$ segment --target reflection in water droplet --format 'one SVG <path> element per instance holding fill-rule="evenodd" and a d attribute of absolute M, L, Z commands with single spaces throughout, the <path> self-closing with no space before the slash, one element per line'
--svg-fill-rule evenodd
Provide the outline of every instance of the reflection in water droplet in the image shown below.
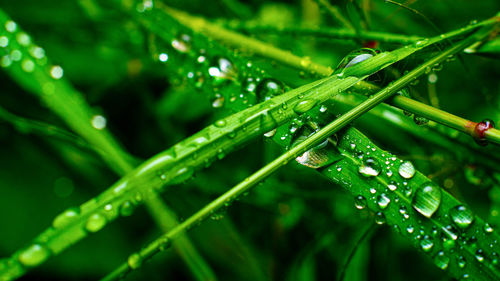
<path fill-rule="evenodd" d="M 215 60 L 209 68 L 208 71 L 209 75 L 213 78 L 213 82 L 217 85 L 227 81 L 236 79 L 237 75 L 237 70 L 229 59 L 221 57 L 215 59 Z"/>
<path fill-rule="evenodd" d="M 406 178 L 404 179 L 409 179 L 413 177 L 415 175 L 416 171 L 413 165 L 410 161 L 404 161 L 400 166 L 398 171 L 401 177 Z"/>
<path fill-rule="evenodd" d="M 471 211 L 467 207 L 463 206 L 456 206 L 449 211 L 449 213 L 452 219 L 455 224 L 456 225 L 461 228 L 464 229 L 470 226 L 474 219 L 474 216 Z"/>
<path fill-rule="evenodd" d="M 49 249 L 48 249 L 44 246 L 40 244 L 33 244 L 27 248 L 20 253 L 18 257 L 19 262 L 20 262 L 25 266 L 33 267 L 39 265 L 45 261 L 49 258 L 51 254 Z"/>
<path fill-rule="evenodd" d="M 313 148 L 305 152 L 301 156 L 296 157 L 296 161 L 300 164 L 315 169 L 323 167 L 332 163 L 334 159 L 331 154 L 328 148 L 329 143 L 327 139 L 320 144 Z M 306 139 L 305 137 L 299 137 L 292 146 L 295 146 Z"/>
<path fill-rule="evenodd" d="M 425 217 L 429 218 L 436 212 L 440 205 L 441 201 L 441 190 L 439 186 L 432 182 L 428 182 L 421 185 L 417 190 L 412 202 L 413 208 Z"/>

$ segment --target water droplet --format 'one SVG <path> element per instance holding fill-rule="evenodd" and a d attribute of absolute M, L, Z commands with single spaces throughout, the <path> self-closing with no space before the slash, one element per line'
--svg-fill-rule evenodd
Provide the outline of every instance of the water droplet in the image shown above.
<path fill-rule="evenodd" d="M 392 191 L 395 191 L 397 188 L 397 183 L 394 181 L 390 181 L 388 184 L 388 189 Z"/>
<path fill-rule="evenodd" d="M 460 268 L 464 268 L 466 265 L 467 264 L 465 258 L 463 256 L 459 256 L 458 259 L 457 264 Z"/>
<path fill-rule="evenodd" d="M 128 216 L 132 215 L 135 208 L 135 206 L 132 202 L 127 200 L 128 201 L 123 202 L 120 206 L 120 207 L 119 211 L 121 216 Z"/>
<path fill-rule="evenodd" d="M 222 96 L 218 97 L 217 97 L 213 100 L 212 101 L 212 107 L 216 108 L 220 108 L 223 107 L 224 103 L 224 97 L 220 97 Z"/>
<path fill-rule="evenodd" d="M 432 84 L 436 83 L 438 79 L 438 76 L 434 73 L 433 73 L 429 75 L 428 78 L 428 82 Z"/>
<path fill-rule="evenodd" d="M 60 214 L 54 219 L 52 224 L 54 228 L 61 228 L 67 225 L 76 219 L 79 215 L 79 210 L 76 208 L 70 208 Z"/>
<path fill-rule="evenodd" d="M 299 115 L 300 115 L 312 109 L 316 105 L 318 101 L 316 100 L 311 99 L 308 99 L 298 102 L 294 108 L 295 113 Z"/>
<path fill-rule="evenodd" d="M 142 264 L 142 258 L 139 253 L 135 253 L 131 255 L 130 255 L 127 261 L 128 265 L 131 269 L 135 269 L 139 268 Z"/>
<path fill-rule="evenodd" d="M 323 167 L 328 165 L 332 163 L 337 158 L 334 158 L 331 152 L 327 147 L 329 143 L 327 139 L 315 147 L 305 152 L 301 156 L 296 157 L 296 161 L 300 164 L 315 169 Z M 293 144 L 292 147 L 297 145 L 307 138 L 303 136 L 297 139 Z"/>
<path fill-rule="evenodd" d="M 416 171 L 413 165 L 410 161 L 404 161 L 400 166 L 398 171 L 401 177 L 406 178 L 404 179 L 409 179 L 413 177 L 415 175 Z"/>
<path fill-rule="evenodd" d="M 167 62 L 169 58 L 168 54 L 166 53 L 160 53 L 158 57 L 159 61 L 162 62 Z"/>
<path fill-rule="evenodd" d="M 410 234 L 412 234 L 414 231 L 415 230 L 413 226 L 411 225 L 409 225 L 406 229 L 406 231 Z"/>
<path fill-rule="evenodd" d="M 493 232 L 494 230 L 487 222 L 484 226 L 484 230 L 486 234 L 487 233 L 488 234 Z"/>
<path fill-rule="evenodd" d="M 476 260 L 479 262 L 483 262 L 485 258 L 484 253 L 485 252 L 481 249 L 478 249 L 475 254 Z"/>
<path fill-rule="evenodd" d="M 7 20 L 5 24 L 5 28 L 8 32 L 12 33 L 16 31 L 17 29 L 17 25 L 14 21 L 10 20 Z"/>
<path fill-rule="evenodd" d="M 10 66 L 12 64 L 12 60 L 11 60 L 10 56 L 6 55 L 5 56 L 4 55 L 0 61 L 0 65 L 5 68 Z"/>
<path fill-rule="evenodd" d="M 225 119 L 219 119 L 221 120 L 217 120 L 214 124 L 216 127 L 221 128 L 225 126 L 226 126 L 227 123 Z"/>
<path fill-rule="evenodd" d="M 474 139 L 479 145 L 484 146 L 488 144 L 488 143 L 485 137 L 487 131 L 492 128 L 495 128 L 495 124 L 492 120 L 488 119 L 485 119 L 478 123 L 477 123 L 472 134 L 474 138 Z"/>
<path fill-rule="evenodd" d="M 7 47 L 9 42 L 9 41 L 8 37 L 4 36 L 0 36 L 0 47 Z"/>
<path fill-rule="evenodd" d="M 434 258 L 434 262 L 439 269 L 445 270 L 448 268 L 450 259 L 445 254 L 443 251 L 439 251 L 435 257 Z"/>
<path fill-rule="evenodd" d="M 25 266 L 33 267 L 39 265 L 45 261 L 50 257 L 51 253 L 49 249 L 44 246 L 40 244 L 33 244 L 27 248 L 20 253 L 18 257 L 19 262 L 20 262 Z"/>
<path fill-rule="evenodd" d="M 100 230 L 106 225 L 107 221 L 106 217 L 99 213 L 95 213 L 89 217 L 85 225 L 85 229 L 90 232 L 96 232 Z"/>
<path fill-rule="evenodd" d="M 366 198 L 364 196 L 360 195 L 356 196 L 354 202 L 356 208 L 362 210 L 360 209 L 364 209 L 366 206 Z"/>
<path fill-rule="evenodd" d="M 271 98 L 275 96 L 281 95 L 284 91 L 284 85 L 278 80 L 270 78 L 266 78 L 261 81 L 258 85 L 256 91 L 257 94 L 260 102 L 262 102 Z"/>
<path fill-rule="evenodd" d="M 209 75 L 213 78 L 214 84 L 218 85 L 225 82 L 230 80 L 234 80 L 237 76 L 237 70 L 229 59 L 221 57 L 217 57 L 214 61 L 208 70 Z"/>
<path fill-rule="evenodd" d="M 186 53 L 190 51 L 191 47 L 191 40 L 190 36 L 186 34 L 182 34 L 177 38 L 173 40 L 171 44 L 174 49 L 182 53 Z"/>
<path fill-rule="evenodd" d="M 338 73 L 342 70 L 348 68 L 368 59 L 376 55 L 378 53 L 374 50 L 369 48 L 361 48 L 363 49 L 356 50 L 350 53 L 342 59 L 342 60 L 336 68 L 335 72 L 333 73 Z"/>
<path fill-rule="evenodd" d="M 16 49 L 17 50 L 12 50 L 10 54 L 10 59 L 13 61 L 20 61 L 22 57 L 22 55 L 21 51 Z"/>
<path fill-rule="evenodd" d="M 381 212 L 377 212 L 375 215 L 375 223 L 381 225 L 386 223 L 386 219 L 384 214 Z"/>
<path fill-rule="evenodd" d="M 359 168 L 358 171 L 363 175 L 367 177 L 378 176 L 380 173 L 380 166 L 376 161 L 375 159 L 371 158 L 367 158 Z"/>
<path fill-rule="evenodd" d="M 421 249 L 425 252 L 428 252 L 433 248 L 434 244 L 429 238 L 430 237 L 424 237 L 420 242 Z"/>
<path fill-rule="evenodd" d="M 45 50 L 43 48 L 36 46 L 32 46 L 29 51 L 32 57 L 34 57 L 36 59 L 43 59 L 45 56 Z"/>
<path fill-rule="evenodd" d="M 25 59 L 21 64 L 21 66 L 24 71 L 29 73 L 34 71 L 35 65 L 33 61 L 29 59 Z"/>
<path fill-rule="evenodd" d="M 416 42 L 415 43 L 415 47 L 420 48 L 420 47 L 424 47 L 427 43 L 430 40 L 427 38 L 419 40 Z"/>
<path fill-rule="evenodd" d="M 28 35 L 24 32 L 20 32 L 16 35 L 16 39 L 18 43 L 22 46 L 27 46 L 31 43 L 31 39 L 29 35 Z"/>
<path fill-rule="evenodd" d="M 264 136 L 269 138 L 274 136 L 276 133 L 277 129 L 276 128 L 264 134 Z"/>
<path fill-rule="evenodd" d="M 60 66 L 56 65 L 51 67 L 50 72 L 51 77 L 57 80 L 62 78 L 64 73 L 63 69 Z"/>
<path fill-rule="evenodd" d="M 474 219 L 474 216 L 471 211 L 467 207 L 463 206 L 457 206 L 453 208 L 452 208 L 449 213 L 452 219 L 455 224 L 456 225 L 461 228 L 464 229 L 470 226 Z"/>
<path fill-rule="evenodd" d="M 441 201 L 441 190 L 439 186 L 432 182 L 426 182 L 420 186 L 417 190 L 412 202 L 413 208 L 425 217 L 429 218 L 436 212 L 440 205 Z"/>
<path fill-rule="evenodd" d="M 377 198 L 377 203 L 380 208 L 383 209 L 387 208 L 391 201 L 389 197 L 384 193 L 381 193 Z"/>
<path fill-rule="evenodd" d="M 106 128 L 107 121 L 105 117 L 101 115 L 94 115 L 91 120 L 91 126 L 98 130 L 102 130 L 102 129 Z"/>

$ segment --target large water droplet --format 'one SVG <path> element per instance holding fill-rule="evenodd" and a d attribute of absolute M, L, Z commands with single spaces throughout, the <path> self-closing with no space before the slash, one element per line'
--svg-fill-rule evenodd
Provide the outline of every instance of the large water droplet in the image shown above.
<path fill-rule="evenodd" d="M 67 225 L 71 222 L 75 220 L 79 215 L 79 210 L 76 208 L 70 208 L 65 211 L 57 216 L 54 220 L 53 223 L 53 227 L 56 228 L 61 228 Z"/>
<path fill-rule="evenodd" d="M 425 217 L 429 218 L 436 212 L 440 205 L 441 201 L 441 190 L 439 186 L 432 182 L 426 182 L 420 186 L 417 190 L 412 202 L 413 208 Z"/>
<path fill-rule="evenodd" d="M 380 174 L 380 170 L 381 170 L 380 166 L 376 160 L 372 158 L 367 158 L 359 168 L 358 171 L 363 175 L 367 177 L 377 176 Z"/>
<path fill-rule="evenodd" d="M 18 257 L 18 260 L 25 266 L 33 267 L 38 265 L 42 263 L 48 259 L 50 257 L 51 253 L 49 249 L 44 246 L 40 244 L 33 244 L 27 248 L 20 253 Z"/>
<path fill-rule="evenodd" d="M 63 69 L 60 66 L 56 65 L 50 68 L 50 74 L 52 78 L 57 80 L 62 78 L 64 73 Z"/>
<path fill-rule="evenodd" d="M 300 115 L 312 109 L 316 105 L 318 101 L 313 99 L 308 99 L 298 102 L 294 108 L 295 113 L 299 115 Z"/>
<path fill-rule="evenodd" d="M 342 59 L 342 60 L 336 68 L 336 69 L 334 73 L 338 73 L 342 71 L 343 69 L 348 68 L 352 66 L 370 58 L 376 55 L 378 53 L 374 50 L 369 48 L 361 48 L 363 49 L 356 50 L 350 53 Z"/>
<path fill-rule="evenodd" d="M 89 217 L 85 225 L 85 229 L 90 232 L 96 232 L 100 230 L 106 225 L 107 221 L 106 217 L 99 213 L 95 213 Z"/>
<path fill-rule="evenodd" d="M 452 219 L 455 224 L 456 225 L 461 228 L 464 229 L 470 226 L 474 220 L 474 216 L 472 212 L 467 207 L 463 206 L 457 206 L 451 209 L 450 209 L 449 213 Z"/>
<path fill-rule="evenodd" d="M 296 157 L 296 161 L 300 164 L 315 169 L 323 167 L 328 165 L 332 163 L 337 159 L 332 153 L 328 147 L 329 142 L 328 139 L 320 144 L 313 148 L 305 152 L 301 156 Z M 296 146 L 307 138 L 305 136 L 301 136 L 296 140 L 292 146 Z"/>
<path fill-rule="evenodd" d="M 135 208 L 135 206 L 132 202 L 127 200 L 121 204 L 119 209 L 120 215 L 124 216 L 128 216 L 132 215 L 133 212 Z"/>
<path fill-rule="evenodd" d="M 410 161 L 404 161 L 400 166 L 398 171 L 401 177 L 406 178 L 404 179 L 409 179 L 413 177 L 415 175 L 416 171 L 413 165 Z"/>

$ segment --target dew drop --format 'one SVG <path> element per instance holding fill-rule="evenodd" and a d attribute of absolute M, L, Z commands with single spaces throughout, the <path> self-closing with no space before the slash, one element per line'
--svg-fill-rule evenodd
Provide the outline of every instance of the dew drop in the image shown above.
<path fill-rule="evenodd" d="M 220 108 L 223 107 L 224 103 L 224 97 L 218 97 L 213 100 L 212 101 L 212 107 L 216 108 Z"/>
<path fill-rule="evenodd" d="M 160 53 L 158 57 L 159 61 L 162 62 L 167 62 L 169 58 L 168 54 L 166 53 Z"/>
<path fill-rule="evenodd" d="M 1 58 L 0 63 L 1 67 L 5 68 L 10 66 L 12 64 L 12 60 L 11 60 L 10 56 L 6 55 Z"/>
<path fill-rule="evenodd" d="M 395 191 L 397 188 L 397 183 L 394 181 L 390 181 L 388 184 L 388 189 L 392 191 Z"/>
<path fill-rule="evenodd" d="M 475 254 L 475 257 L 478 262 L 483 262 L 485 258 L 484 253 L 485 252 L 481 249 L 478 249 Z"/>
<path fill-rule="evenodd" d="M 220 84 L 230 80 L 234 80 L 237 76 L 237 70 L 229 59 L 222 57 L 217 57 L 214 61 L 208 70 L 209 75 L 212 77 L 215 84 Z"/>
<path fill-rule="evenodd" d="M 380 209 L 385 209 L 389 205 L 391 201 L 389 197 L 384 193 L 383 193 L 377 197 L 377 203 Z"/>
<path fill-rule="evenodd" d="M 33 267 L 39 265 L 45 261 L 50 257 L 51 253 L 49 249 L 44 246 L 40 244 L 33 244 L 27 248 L 20 253 L 18 257 L 19 262 L 20 262 L 25 266 Z"/>
<path fill-rule="evenodd" d="M 18 43 L 22 46 L 28 46 L 31 42 L 31 38 L 27 34 L 23 32 L 19 32 L 16 36 L 16 39 Z"/>
<path fill-rule="evenodd" d="M 381 212 L 377 212 L 375 215 L 375 223 L 381 225 L 386 223 L 386 219 L 385 215 Z"/>
<path fill-rule="evenodd" d="M 413 165 L 410 161 L 404 161 L 400 166 L 398 171 L 401 177 L 406 178 L 404 179 L 409 179 L 413 177 L 415 175 L 416 171 Z"/>
<path fill-rule="evenodd" d="M 477 123 L 472 134 L 473 137 L 476 142 L 477 143 L 482 146 L 486 146 L 488 143 L 485 136 L 487 131 L 492 128 L 495 128 L 495 124 L 492 120 L 488 119 L 485 119 L 478 123 Z"/>
<path fill-rule="evenodd" d="M 433 248 L 434 244 L 428 237 L 424 237 L 420 242 L 420 246 L 421 248 L 424 252 L 428 252 Z"/>
<path fill-rule="evenodd" d="M 107 220 L 103 215 L 99 213 L 95 213 L 89 217 L 85 225 L 85 229 L 90 232 L 96 232 L 100 230 L 106 225 L 107 221 Z"/>
<path fill-rule="evenodd" d="M 293 109 L 296 114 L 300 115 L 310 110 L 317 104 L 317 100 L 310 99 L 306 99 L 306 100 L 301 101 L 298 103 L 296 105 Z"/>
<path fill-rule="evenodd" d="M 25 59 L 21 64 L 22 69 L 26 72 L 29 73 L 33 72 L 35 67 L 35 65 L 33 61 L 29 59 Z"/>
<path fill-rule="evenodd" d="M 375 56 L 378 53 L 374 50 L 369 48 L 361 48 L 363 49 L 356 50 L 352 52 L 345 56 L 336 68 L 335 72 L 333 73 L 338 73 L 342 70 L 348 68 L 368 59 Z"/>
<path fill-rule="evenodd" d="M 367 177 L 378 176 L 380 173 L 380 166 L 376 161 L 375 159 L 371 158 L 367 158 L 359 168 L 358 170 L 360 174 Z"/>
<path fill-rule="evenodd" d="M 280 95 L 284 93 L 284 87 L 283 83 L 278 80 L 271 78 L 266 78 L 261 81 L 258 85 L 256 91 L 256 93 L 258 97 L 260 102 L 262 102 L 276 96 Z"/>
<path fill-rule="evenodd" d="M 441 201 L 441 190 L 439 186 L 432 182 L 426 182 L 420 186 L 417 190 L 412 202 L 412 207 L 425 217 L 429 218 L 436 212 L 440 205 Z"/>
<path fill-rule="evenodd" d="M 127 261 L 128 265 L 131 269 L 135 269 L 139 268 L 142 264 L 142 258 L 139 253 L 135 253 L 131 255 L 130 255 Z"/>
<path fill-rule="evenodd" d="M 406 229 L 406 231 L 410 234 L 414 233 L 414 229 L 415 230 L 413 226 L 411 225 L 409 225 Z"/>
<path fill-rule="evenodd" d="M 42 48 L 37 46 L 33 46 L 29 51 L 32 57 L 34 57 L 36 59 L 41 59 L 45 57 L 45 50 Z"/>
<path fill-rule="evenodd" d="M 445 270 L 448 268 L 450 259 L 449 259 L 448 255 L 447 257 L 443 251 L 439 251 L 435 257 L 434 258 L 434 262 L 439 269 Z"/>
<path fill-rule="evenodd" d="M 56 65 L 54 66 L 52 66 L 50 70 L 50 74 L 52 78 L 57 80 L 62 78 L 63 76 L 64 71 L 63 70 L 60 66 Z"/>
<path fill-rule="evenodd" d="M 466 207 L 461 205 L 453 208 L 449 211 L 449 213 L 454 223 L 460 228 L 464 229 L 470 226 L 474 220 L 474 216 L 472 212 Z"/>
<path fill-rule="evenodd" d="M 220 128 L 225 127 L 227 123 L 225 119 L 219 119 L 221 120 L 217 120 L 214 124 L 216 127 Z"/>
<path fill-rule="evenodd" d="M 354 202 L 356 208 L 360 210 L 364 209 L 366 206 L 367 202 L 365 197 L 361 195 L 359 195 L 355 197 Z"/>
<path fill-rule="evenodd" d="M 98 130 L 101 130 L 106 128 L 107 121 L 105 117 L 101 115 L 94 115 L 91 120 L 91 126 Z"/>
<path fill-rule="evenodd" d="M 190 36 L 186 34 L 182 34 L 177 38 L 172 41 L 171 44 L 174 49 L 182 53 L 186 53 L 190 51 L 191 47 L 191 40 Z"/>
<path fill-rule="evenodd" d="M 5 28 L 8 32 L 12 33 L 16 31 L 17 29 L 17 25 L 14 21 L 10 20 L 8 20 L 5 24 Z"/>
<path fill-rule="evenodd" d="M 7 47 L 9 43 L 9 41 L 8 37 L 4 36 L 0 36 L 0 47 Z"/>
<path fill-rule="evenodd" d="M 484 226 L 484 230 L 486 234 L 487 233 L 488 234 L 493 232 L 494 230 L 487 222 Z"/>
<path fill-rule="evenodd" d="M 61 228 L 67 225 L 76 219 L 79 215 L 79 210 L 76 208 L 70 208 L 60 214 L 54 219 L 52 224 L 54 228 Z"/>
<path fill-rule="evenodd" d="M 459 256 L 458 258 L 457 265 L 460 267 L 458 268 L 463 268 L 465 267 L 467 263 L 464 257 L 463 256 Z"/>
<path fill-rule="evenodd" d="M 121 216 L 128 216 L 132 215 L 135 208 L 135 206 L 132 202 L 127 200 L 128 201 L 123 202 L 120 206 L 119 211 Z"/>
<path fill-rule="evenodd" d="M 421 125 L 425 125 L 430 121 L 426 118 L 421 116 L 414 115 L 413 119 L 414 123 L 420 126 Z"/>
<path fill-rule="evenodd" d="M 295 159 L 298 163 L 304 166 L 316 169 L 323 167 L 332 163 L 335 159 L 327 147 L 329 143 L 327 139 L 315 147 L 305 152 L 299 156 Z M 292 146 L 296 146 L 296 145 L 305 140 L 305 137 L 299 137 Z"/>

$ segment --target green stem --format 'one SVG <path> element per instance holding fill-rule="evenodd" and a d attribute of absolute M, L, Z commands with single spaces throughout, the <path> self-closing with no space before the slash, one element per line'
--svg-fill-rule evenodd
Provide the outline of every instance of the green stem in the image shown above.
<path fill-rule="evenodd" d="M 449 55 L 457 53 L 468 46 L 477 39 L 486 36 L 489 32 L 483 31 L 478 32 L 436 56 L 430 59 L 418 67 L 408 73 L 349 111 L 327 125 L 262 168 L 201 209 L 182 223 L 150 244 L 139 253 L 131 255 L 130 257 L 138 257 L 141 259 L 148 258 L 160 251 L 159 247 L 175 239 L 180 235 L 205 219 L 222 207 L 230 203 L 281 167 L 285 165 L 309 149 L 319 144 L 319 143 L 338 131 L 357 118 L 385 100 L 419 76 L 425 73 L 426 68 L 440 62 L 444 61 Z M 103 280 L 113 280 L 112 277 L 117 276 L 122 276 L 132 269 L 133 262 L 131 266 L 130 259 L 128 266 L 122 265 Z"/>

